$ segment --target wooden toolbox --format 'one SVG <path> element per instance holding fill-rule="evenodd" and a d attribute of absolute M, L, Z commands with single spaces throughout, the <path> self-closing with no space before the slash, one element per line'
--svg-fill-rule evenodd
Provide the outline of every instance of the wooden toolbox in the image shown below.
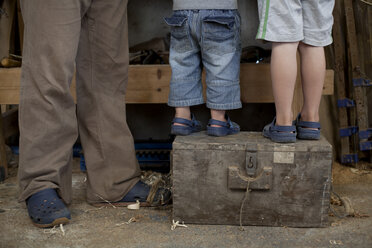
<path fill-rule="evenodd" d="M 332 154 L 332 147 L 323 137 L 318 141 L 303 141 L 299 140 L 293 144 L 280 144 L 272 142 L 256 132 L 242 132 L 238 134 L 225 137 L 211 137 L 202 132 L 187 136 L 177 136 L 173 144 L 172 158 L 173 192 L 173 219 L 186 223 L 205 224 L 228 224 L 235 225 L 240 223 L 247 225 L 281 226 L 300 227 L 323 227 L 328 225 L 328 216 L 331 180 Z"/>

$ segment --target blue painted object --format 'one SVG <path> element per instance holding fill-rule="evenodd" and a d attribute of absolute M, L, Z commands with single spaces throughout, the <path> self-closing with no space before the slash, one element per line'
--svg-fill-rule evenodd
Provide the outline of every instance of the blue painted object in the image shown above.
<path fill-rule="evenodd" d="M 357 78 L 352 80 L 354 86 L 372 86 L 372 84 L 371 80 L 363 78 Z"/>
<path fill-rule="evenodd" d="M 169 167 L 170 163 L 170 152 L 172 149 L 172 143 L 135 143 L 136 157 L 140 165 L 164 165 L 165 167 Z M 80 156 L 80 170 L 82 171 L 86 171 L 86 167 L 85 160 L 83 153 L 81 151 Z"/>
<path fill-rule="evenodd" d="M 343 99 L 341 99 L 337 101 L 337 105 L 339 108 L 344 107 L 355 107 L 355 101 L 347 98 Z"/>
<path fill-rule="evenodd" d="M 367 151 L 372 150 L 372 141 L 368 141 L 364 142 L 360 142 L 360 145 L 359 146 L 361 151 Z"/>
<path fill-rule="evenodd" d="M 86 171 L 86 167 L 85 160 L 83 153 L 80 153 L 80 170 L 85 172 Z"/>
<path fill-rule="evenodd" d="M 342 128 L 344 129 L 339 129 L 340 138 L 341 137 L 347 137 L 352 135 L 358 132 L 358 127 L 356 126 L 350 126 L 352 127 Z"/>
<path fill-rule="evenodd" d="M 359 131 L 359 138 L 362 139 L 367 139 L 372 136 L 372 128 L 368 128 L 370 129 L 364 130 Z"/>
<path fill-rule="evenodd" d="M 82 152 L 83 151 L 81 145 L 74 145 L 73 150 L 73 157 L 80 157 L 80 155 Z"/>
<path fill-rule="evenodd" d="M 13 154 L 18 155 L 19 155 L 19 147 L 17 146 L 12 146 L 10 147 L 11 149 Z"/>
<path fill-rule="evenodd" d="M 344 164 L 356 163 L 359 162 L 359 159 L 357 154 L 346 154 L 348 155 L 343 155 L 341 159 L 341 163 Z"/>

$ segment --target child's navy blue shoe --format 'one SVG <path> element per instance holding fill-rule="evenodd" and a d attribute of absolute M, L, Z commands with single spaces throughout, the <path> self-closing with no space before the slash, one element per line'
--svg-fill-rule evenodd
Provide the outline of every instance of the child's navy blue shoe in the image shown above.
<path fill-rule="evenodd" d="M 319 122 L 313 122 L 305 121 L 301 121 L 301 114 L 299 114 L 295 121 L 295 123 L 297 130 L 297 138 L 301 139 L 310 140 L 319 140 L 320 138 L 320 134 L 321 126 Z"/>
<path fill-rule="evenodd" d="M 29 197 L 26 201 L 28 212 L 31 219 L 34 225 L 44 228 L 51 227 L 61 224 L 67 224 L 71 218 L 70 213 L 66 206 L 58 195 L 55 189 L 48 188 L 50 189 L 45 189 L 38 192 Z"/>
<path fill-rule="evenodd" d="M 182 135 L 184 136 L 189 135 L 192 133 L 201 131 L 202 127 L 200 122 L 196 120 L 193 114 L 191 114 L 191 120 L 186 119 L 177 117 L 173 119 L 171 129 L 171 134 L 176 135 Z M 183 125 L 174 125 L 175 123 L 181 124 Z"/>
<path fill-rule="evenodd" d="M 292 143 L 296 142 L 296 137 L 297 133 L 296 132 L 296 128 L 294 125 L 290 126 L 284 126 L 276 125 L 276 117 L 274 117 L 274 120 L 269 124 L 264 127 L 263 132 L 263 136 L 267 138 L 269 138 L 273 141 L 279 143 Z"/>
<path fill-rule="evenodd" d="M 240 126 L 236 123 L 231 121 L 229 117 L 226 115 L 225 117 L 227 121 L 226 122 L 213 119 L 210 119 L 207 126 L 207 134 L 211 136 L 224 136 L 239 133 L 240 131 Z M 212 127 L 212 125 L 216 125 L 220 127 Z"/>

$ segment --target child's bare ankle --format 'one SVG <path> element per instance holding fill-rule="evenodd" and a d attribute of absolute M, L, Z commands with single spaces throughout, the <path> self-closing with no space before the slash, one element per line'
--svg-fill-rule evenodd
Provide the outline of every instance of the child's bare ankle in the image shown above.
<path fill-rule="evenodd" d="M 212 119 L 224 122 L 228 121 L 226 119 L 226 111 L 222 110 L 215 110 L 211 109 L 211 117 Z M 210 125 L 213 127 L 219 127 L 219 125 Z"/>

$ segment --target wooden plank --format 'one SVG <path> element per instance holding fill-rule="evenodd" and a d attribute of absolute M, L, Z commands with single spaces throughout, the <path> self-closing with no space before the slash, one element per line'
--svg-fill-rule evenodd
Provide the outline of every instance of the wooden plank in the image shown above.
<path fill-rule="evenodd" d="M 344 47 L 341 27 L 341 15 L 343 15 L 343 12 L 341 8 L 341 1 L 336 1 L 335 9 L 334 13 L 335 23 L 333 30 L 334 47 L 335 61 L 334 67 L 335 71 L 335 75 L 336 93 L 337 99 L 346 99 L 346 92 L 344 64 L 345 58 L 344 54 L 346 49 Z M 349 137 L 340 137 L 340 144 L 339 161 L 341 161 L 342 157 L 350 153 Z M 340 128 L 344 128 L 348 127 L 348 123 L 347 108 L 338 108 L 338 119 Z"/>
<path fill-rule="evenodd" d="M 362 72 L 366 73 L 368 78 L 372 78 L 372 5 L 369 5 L 365 2 L 359 1 L 355 1 L 354 4 L 355 9 L 354 12 L 358 14 L 355 17 L 355 21 L 357 38 L 358 42 L 359 54 L 361 64 L 361 68 Z"/>
<path fill-rule="evenodd" d="M 352 0 L 344 0 L 347 29 L 347 38 L 350 57 L 352 77 L 350 81 L 353 79 L 363 78 L 363 74 L 361 71 L 359 56 L 357 39 L 354 15 L 353 4 Z M 354 99 L 356 102 L 356 116 L 357 124 L 360 130 L 366 130 L 368 127 L 368 115 L 367 108 L 368 106 L 365 87 L 353 87 Z M 358 140 L 359 140 L 359 137 L 354 137 Z M 359 145 L 359 142 L 356 143 Z"/>
<path fill-rule="evenodd" d="M 171 75 L 171 70 L 169 65 L 131 65 L 129 68 L 129 79 L 127 89 L 126 99 L 127 103 L 166 103 L 168 98 L 169 86 Z M 270 64 L 241 64 L 241 85 L 242 101 L 246 103 L 265 103 L 274 102 L 271 85 Z M 20 68 L 13 68 L 9 69 L 0 69 L 0 104 L 19 104 L 19 99 L 20 77 L 21 72 Z M 333 79 L 334 75 L 332 70 L 327 70 L 326 81 L 323 91 L 324 96 L 333 94 Z M 75 98 L 75 81 L 73 81 L 71 89 Z"/>

